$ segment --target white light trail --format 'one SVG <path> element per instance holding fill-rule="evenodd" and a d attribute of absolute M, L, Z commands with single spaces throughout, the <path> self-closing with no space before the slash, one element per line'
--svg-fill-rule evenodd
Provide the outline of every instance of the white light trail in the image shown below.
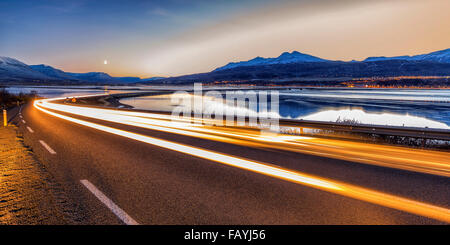
<path fill-rule="evenodd" d="M 205 159 L 269 176 L 312 187 L 318 189 L 364 201 L 399 210 L 436 219 L 441 221 L 450 222 L 450 210 L 448 209 L 404 198 L 375 191 L 310 175 L 305 174 L 268 164 L 240 158 L 216 152 L 185 145 L 151 137 L 102 125 L 74 118 L 47 110 L 44 107 L 51 109 L 77 114 L 76 111 L 82 115 L 93 108 L 77 107 L 67 108 L 68 106 L 61 108 L 59 105 L 40 100 L 33 103 L 36 108 L 50 115 L 75 123 L 113 134 L 118 135 L 149 144 Z M 103 119 L 102 115 L 97 119 Z"/>

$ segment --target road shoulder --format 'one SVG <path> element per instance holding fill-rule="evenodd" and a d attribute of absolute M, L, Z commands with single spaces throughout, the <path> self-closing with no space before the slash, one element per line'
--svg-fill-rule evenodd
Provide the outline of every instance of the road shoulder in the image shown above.
<path fill-rule="evenodd" d="M 56 182 L 52 176 L 46 169 L 44 165 L 37 160 L 29 147 L 25 146 L 22 135 L 18 132 L 17 127 L 14 126 L 0 127 L 0 224 L 15 224 L 19 225 L 24 224 L 77 224 L 77 207 L 69 202 L 62 187 Z"/>

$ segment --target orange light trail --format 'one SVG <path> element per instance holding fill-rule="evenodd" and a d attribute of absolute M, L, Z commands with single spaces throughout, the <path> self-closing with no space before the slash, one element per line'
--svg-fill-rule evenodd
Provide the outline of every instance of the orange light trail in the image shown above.
<path fill-rule="evenodd" d="M 78 124 L 106 132 L 160 147 L 231 166 L 280 179 L 322 190 L 344 196 L 395 209 L 439 220 L 450 223 L 450 210 L 445 208 L 384 193 L 315 176 L 302 173 L 283 168 L 270 164 L 254 161 L 199 148 L 139 134 L 106 126 L 71 117 L 50 111 L 44 108 L 53 109 L 56 104 L 50 103 L 50 100 L 39 100 L 34 103 L 35 108 L 50 115 Z M 87 110 L 93 108 L 78 107 L 71 107 L 77 110 Z"/>
<path fill-rule="evenodd" d="M 330 139 L 322 139 L 299 136 L 282 135 L 274 133 L 262 134 L 260 130 L 249 128 L 240 128 L 214 127 L 201 124 L 201 119 L 174 118 L 170 115 L 159 114 L 84 107 L 50 103 L 52 100 L 40 100 L 39 103 L 46 108 L 59 111 L 87 117 L 154 130 L 211 140 L 241 145 L 282 150 L 315 155 L 361 163 L 443 176 L 450 177 L 450 165 L 448 161 L 450 154 L 445 152 L 404 148 L 404 147 L 387 146 Z M 215 121 L 209 119 L 208 123 L 212 125 Z M 199 122 L 194 124 L 190 121 Z"/>

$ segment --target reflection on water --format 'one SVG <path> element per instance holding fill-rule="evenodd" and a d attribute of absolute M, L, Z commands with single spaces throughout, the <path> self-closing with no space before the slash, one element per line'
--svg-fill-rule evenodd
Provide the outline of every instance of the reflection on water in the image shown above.
<path fill-rule="evenodd" d="M 450 102 L 450 90 L 429 89 L 425 90 L 409 89 L 304 89 L 300 90 L 296 89 L 284 90 L 280 91 L 280 95 L 287 96 L 330 98 L 353 99 L 369 99 L 387 100 L 410 101 L 421 101 L 444 102 Z"/>
<path fill-rule="evenodd" d="M 290 118 L 295 118 L 304 117 L 325 110 L 361 110 L 367 113 L 372 114 L 388 113 L 398 115 L 407 115 L 430 119 L 431 120 L 444 123 L 450 125 L 450 90 L 416 90 L 374 89 L 370 90 L 364 89 L 305 89 L 300 91 L 289 91 L 280 93 L 280 113 L 281 117 Z"/>
<path fill-rule="evenodd" d="M 435 121 L 425 118 L 411 115 L 407 114 L 405 115 L 389 113 L 368 113 L 362 110 L 353 109 L 345 109 L 341 110 L 328 110 L 315 113 L 309 115 L 304 117 L 300 117 L 296 119 L 336 122 L 340 121 L 342 122 L 351 121 L 364 124 L 385 125 L 394 126 L 417 127 L 442 128 L 445 129 L 450 129 L 450 127 L 444 123 L 439 122 Z"/>
<path fill-rule="evenodd" d="M 151 110 L 160 111 L 171 111 L 174 107 L 170 101 L 171 96 L 166 94 L 164 95 L 147 96 L 141 97 L 134 97 L 121 99 L 120 102 L 124 104 L 130 105 L 137 109 Z"/>
<path fill-rule="evenodd" d="M 450 121 L 450 89 L 444 89 L 440 90 L 436 89 L 419 90 L 415 89 L 336 89 L 309 88 L 301 89 L 280 90 L 279 103 L 279 117 L 283 118 L 328 121 L 347 120 L 355 120 L 361 123 L 373 124 L 438 128 L 449 129 Z M 103 86 L 77 86 L 72 87 L 50 86 L 12 86 L 5 89 L 13 93 L 30 93 L 34 91 L 41 96 L 50 98 L 103 93 Z M 139 109 L 163 111 L 172 111 L 174 106 L 170 101 L 170 95 L 158 95 L 135 98 L 126 98 L 121 100 L 122 103 L 127 104 Z M 147 87 L 129 86 L 109 86 L 109 92 L 114 93 L 142 91 Z M 221 109 L 231 109 L 220 101 L 210 101 L 204 105 L 210 110 Z M 232 111 L 245 110 L 251 115 L 258 113 L 245 108 L 231 108 Z"/>
<path fill-rule="evenodd" d="M 279 115 L 282 118 L 328 121 L 347 120 L 354 120 L 368 124 L 405 126 L 418 127 L 441 128 L 448 129 L 450 124 L 450 90 L 419 90 L 377 89 L 297 89 L 293 90 L 280 90 Z M 139 109 L 170 111 L 174 108 L 170 101 L 170 95 L 147 96 L 146 97 L 121 99 L 121 102 L 132 106 Z M 221 107 L 227 106 L 209 102 L 207 106 Z"/>
<path fill-rule="evenodd" d="M 35 93 L 40 96 L 48 98 L 65 97 L 93 94 L 97 94 L 105 92 L 104 87 L 100 86 L 80 86 L 72 87 L 50 86 L 31 86 L 33 87 L 25 86 L 12 86 L 4 88 L 9 92 L 15 94 L 24 93 L 28 94 L 31 93 Z M 128 92 L 139 91 L 138 87 L 122 87 L 108 86 L 108 92 L 111 93 Z"/>
<path fill-rule="evenodd" d="M 24 93 L 28 94 L 31 93 L 35 93 L 40 96 L 43 97 L 50 98 L 63 97 L 67 97 L 80 95 L 87 94 L 93 94 L 100 93 L 104 90 L 96 89 L 71 89 L 49 88 L 45 88 L 37 87 L 39 88 L 21 87 L 9 87 L 5 89 L 11 93 L 17 94 L 20 93 Z"/>

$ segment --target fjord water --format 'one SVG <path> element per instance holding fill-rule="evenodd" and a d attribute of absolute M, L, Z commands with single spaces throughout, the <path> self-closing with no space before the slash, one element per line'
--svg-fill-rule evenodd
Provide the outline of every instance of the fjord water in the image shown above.
<path fill-rule="evenodd" d="M 42 97 L 48 98 L 65 97 L 93 94 L 100 94 L 105 92 L 105 88 L 101 86 L 11 86 L 4 88 L 9 92 L 14 94 L 25 93 L 25 94 L 34 93 Z M 112 93 L 127 92 L 132 92 L 139 91 L 138 87 L 118 86 L 108 86 L 108 92 Z"/>
<path fill-rule="evenodd" d="M 422 127 L 450 129 L 450 89 L 368 89 L 346 88 L 304 88 L 302 89 L 291 89 L 279 90 L 279 111 L 277 115 L 281 118 L 326 121 L 334 122 L 339 121 L 352 121 L 367 124 L 401 126 Z M 41 96 L 49 98 L 104 93 L 104 86 L 73 86 L 69 87 L 55 86 L 12 86 L 5 89 L 13 93 L 29 93 L 34 91 Z M 165 111 L 171 111 L 176 105 L 171 104 L 171 94 L 160 95 L 121 99 L 120 102 L 130 105 L 138 109 Z M 108 93 L 119 93 L 143 91 L 150 87 L 128 86 L 108 86 Z M 223 107 L 227 106 L 220 103 L 208 103 L 208 107 Z M 250 110 L 245 108 L 234 108 L 238 110 Z"/>
<path fill-rule="evenodd" d="M 281 118 L 326 121 L 350 121 L 367 124 L 415 127 L 422 127 L 450 129 L 450 89 L 372 89 L 338 88 L 304 88 L 302 89 L 288 89 L 279 91 L 279 114 Z M 171 104 L 171 94 L 163 95 L 121 99 L 121 102 L 139 109 L 166 111 L 171 111 L 176 105 Z M 222 103 L 208 103 L 208 106 L 214 106 L 225 107 Z M 242 110 L 247 108 L 238 108 Z"/>

